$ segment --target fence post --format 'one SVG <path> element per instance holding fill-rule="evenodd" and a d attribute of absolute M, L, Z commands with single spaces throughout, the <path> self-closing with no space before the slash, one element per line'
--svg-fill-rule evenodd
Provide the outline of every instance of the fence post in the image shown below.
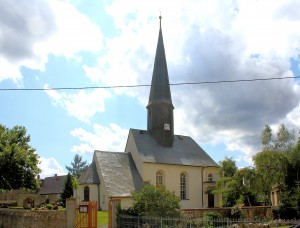
<path fill-rule="evenodd" d="M 67 198 L 66 201 L 66 210 L 67 224 L 67 228 L 73 228 L 75 227 L 76 213 L 76 199 L 72 197 L 71 198 Z"/>

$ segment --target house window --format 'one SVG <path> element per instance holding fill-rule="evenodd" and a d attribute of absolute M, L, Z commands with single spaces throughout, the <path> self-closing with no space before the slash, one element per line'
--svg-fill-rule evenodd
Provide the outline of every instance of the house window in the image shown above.
<path fill-rule="evenodd" d="M 180 175 L 180 198 L 183 199 L 187 199 L 187 179 L 186 174 L 182 173 Z"/>
<path fill-rule="evenodd" d="M 89 188 L 87 185 L 84 189 L 84 201 L 89 201 Z"/>
<path fill-rule="evenodd" d="M 163 186 L 164 184 L 164 176 L 162 171 L 158 171 L 156 174 L 156 186 Z"/>
<path fill-rule="evenodd" d="M 211 182 L 213 181 L 213 176 L 214 175 L 210 174 L 208 176 L 208 181 Z"/>

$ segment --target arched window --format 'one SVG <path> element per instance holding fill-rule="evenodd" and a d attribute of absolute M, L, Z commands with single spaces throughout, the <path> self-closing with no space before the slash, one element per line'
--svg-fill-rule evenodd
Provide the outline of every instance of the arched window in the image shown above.
<path fill-rule="evenodd" d="M 182 173 L 180 175 L 180 198 L 183 199 L 187 199 L 187 178 L 186 174 Z"/>
<path fill-rule="evenodd" d="M 156 186 L 163 186 L 164 184 L 164 175 L 162 171 L 158 171 L 156 174 Z"/>
<path fill-rule="evenodd" d="M 213 181 L 213 176 L 214 175 L 210 174 L 208 176 L 208 181 L 211 182 Z"/>
<path fill-rule="evenodd" d="M 89 188 L 87 185 L 84 189 L 84 201 L 89 201 Z"/>

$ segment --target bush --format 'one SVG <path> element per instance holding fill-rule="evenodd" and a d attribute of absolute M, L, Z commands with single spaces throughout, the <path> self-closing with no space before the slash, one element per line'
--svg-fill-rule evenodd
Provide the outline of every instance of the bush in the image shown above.
<path fill-rule="evenodd" d="M 23 208 L 26 209 L 30 210 L 31 209 L 31 205 L 29 204 L 24 204 Z"/>
<path fill-rule="evenodd" d="M 232 207 L 231 211 L 231 215 L 230 217 L 234 219 L 238 219 L 242 217 L 242 212 L 241 208 L 237 205 L 233 207 Z"/>
<path fill-rule="evenodd" d="M 132 196 L 133 202 L 133 211 L 137 213 L 141 216 L 167 217 L 178 217 L 179 213 L 180 205 L 179 206 L 180 198 L 174 194 L 176 193 L 166 190 L 164 186 L 156 187 L 149 184 L 145 184 L 139 192 L 133 192 Z"/>
<path fill-rule="evenodd" d="M 52 209 L 54 210 L 58 210 L 58 205 L 56 204 L 54 204 Z"/>
<path fill-rule="evenodd" d="M 292 207 L 289 205 L 280 204 L 280 205 L 273 208 L 272 210 L 273 218 L 276 219 L 295 219 L 299 218 L 299 212 L 296 207 Z"/>
<path fill-rule="evenodd" d="M 53 207 L 53 205 L 51 204 L 47 204 L 46 207 L 47 209 L 51 210 Z"/>
<path fill-rule="evenodd" d="M 202 226 L 207 227 L 220 227 L 222 225 L 220 221 L 217 221 L 221 219 L 221 215 L 219 213 L 215 212 L 205 212 L 203 215 L 203 222 Z"/>

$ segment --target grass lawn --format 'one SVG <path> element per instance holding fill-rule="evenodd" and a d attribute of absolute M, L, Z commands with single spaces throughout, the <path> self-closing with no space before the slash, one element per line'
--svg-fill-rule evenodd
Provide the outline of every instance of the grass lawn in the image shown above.
<path fill-rule="evenodd" d="M 98 226 L 107 225 L 108 223 L 108 212 L 106 211 L 98 211 L 97 216 L 97 224 Z"/>

